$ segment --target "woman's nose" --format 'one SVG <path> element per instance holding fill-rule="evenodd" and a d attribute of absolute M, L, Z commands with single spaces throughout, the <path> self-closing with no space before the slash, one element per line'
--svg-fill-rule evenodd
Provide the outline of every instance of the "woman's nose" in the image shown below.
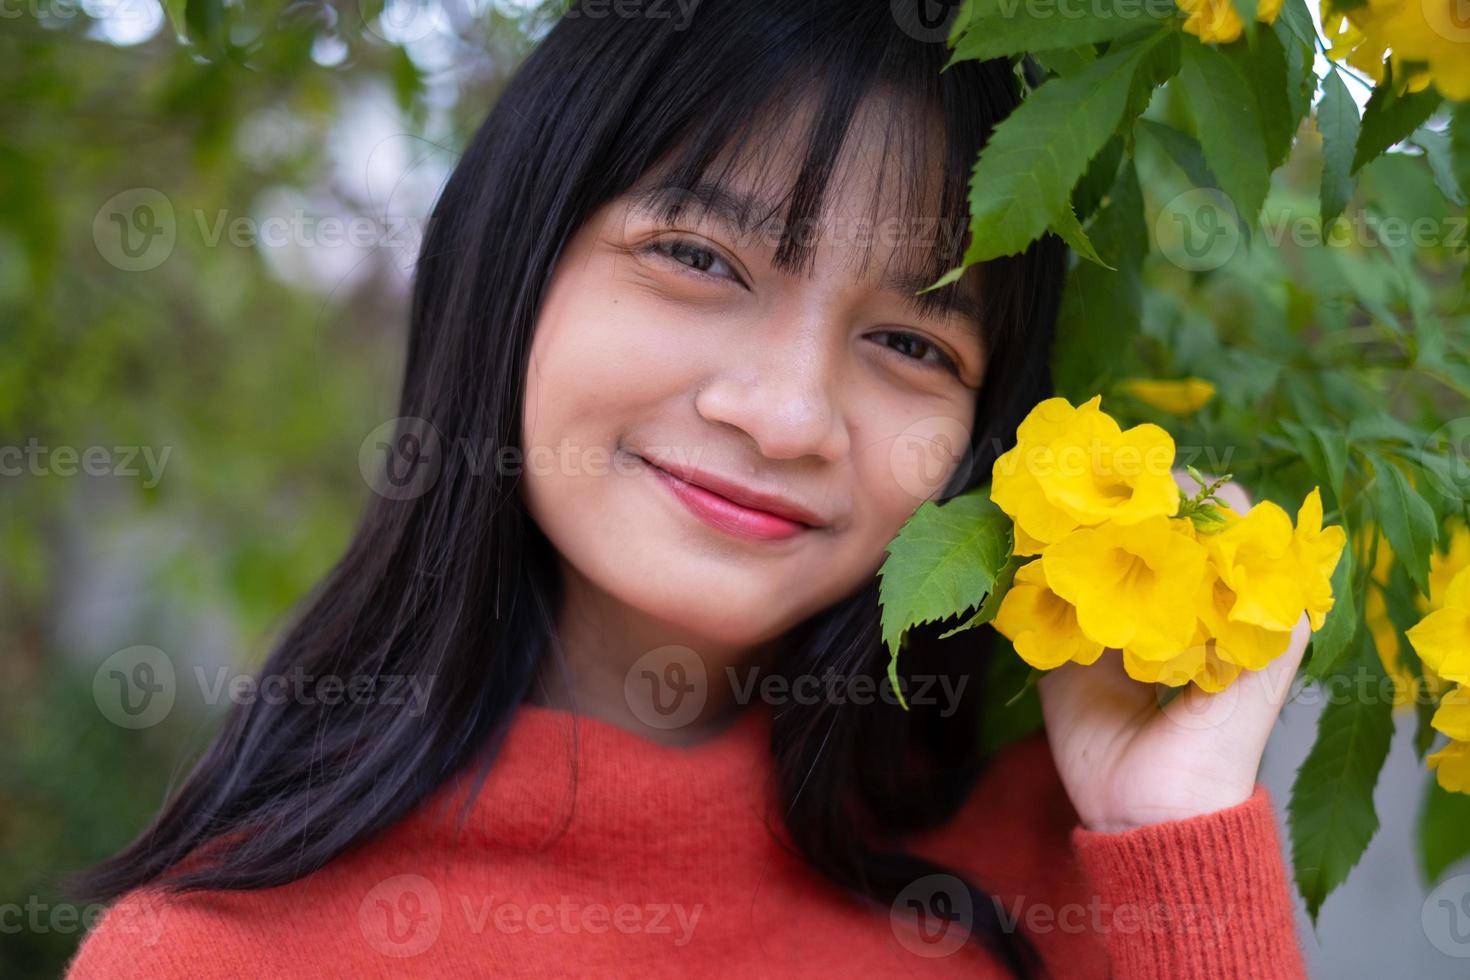
<path fill-rule="evenodd" d="M 765 457 L 777 459 L 816 455 L 837 463 L 849 451 L 848 435 L 837 392 L 839 370 L 837 352 L 817 334 L 804 334 L 787 343 L 775 343 L 764 338 L 752 344 L 746 355 L 704 383 L 696 397 L 696 408 L 705 419 L 735 426 L 748 433 Z"/>

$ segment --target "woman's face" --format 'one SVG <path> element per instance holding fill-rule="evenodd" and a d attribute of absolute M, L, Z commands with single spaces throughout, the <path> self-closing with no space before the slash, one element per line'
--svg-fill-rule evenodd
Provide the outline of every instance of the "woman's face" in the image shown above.
<path fill-rule="evenodd" d="M 743 233 L 719 208 L 687 208 L 667 224 L 633 192 L 598 210 L 570 240 L 557 265 L 533 340 L 524 406 L 525 488 L 529 510 L 566 565 L 568 589 L 586 588 L 684 638 L 677 642 L 739 648 L 771 640 L 872 578 L 885 557 L 885 547 L 919 504 L 945 486 L 968 443 L 985 354 L 972 309 L 916 313 L 910 298 L 927 280 L 885 281 L 933 248 L 937 213 L 919 222 L 893 208 L 900 177 L 890 172 L 876 198 L 882 135 L 861 125 L 862 117 L 837 165 L 810 273 L 787 273 L 772 266 L 778 236 L 768 230 Z M 795 171 L 796 149 L 778 136 L 778 167 L 738 169 L 730 189 L 769 202 Z M 802 523 L 772 513 L 782 509 L 806 515 Z"/>

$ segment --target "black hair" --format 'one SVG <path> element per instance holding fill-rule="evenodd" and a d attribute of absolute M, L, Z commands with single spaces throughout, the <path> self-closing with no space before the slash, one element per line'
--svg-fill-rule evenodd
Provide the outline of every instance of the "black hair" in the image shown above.
<path fill-rule="evenodd" d="M 891 94 L 887 145 L 917 147 L 933 123 L 943 126 L 941 227 L 965 227 L 967 178 L 983 142 L 1021 97 L 1008 61 L 962 62 L 940 72 L 949 54 L 941 39 L 905 29 L 886 0 L 701 0 L 691 19 L 626 15 L 639 4 L 618 4 L 619 17 L 564 16 L 521 65 L 461 156 L 432 213 L 417 264 L 399 416 L 426 422 L 443 445 L 517 448 L 530 341 L 554 266 L 566 242 L 596 208 L 626 193 L 657 167 L 689 189 L 708 185 L 711 164 L 804 96 L 816 107 L 783 225 L 789 234 L 817 215 L 847 129 L 868 95 Z M 432 684 L 429 710 L 419 713 L 354 700 L 304 705 L 262 699 L 234 705 L 208 749 L 149 826 L 125 849 L 75 879 L 76 892 L 106 901 L 148 884 L 178 890 L 266 888 L 299 879 L 398 820 L 451 777 L 492 755 L 555 643 L 554 626 L 562 592 L 552 548 L 528 515 L 513 475 L 472 471 L 462 455 L 442 454 L 436 477 L 417 493 L 372 495 L 343 557 L 307 599 L 261 669 L 261 677 L 297 671 L 345 676 L 408 675 Z M 952 872 L 904 850 L 905 835 L 947 823 L 970 793 L 984 764 L 978 736 L 988 630 L 938 641 L 939 628 L 912 630 L 904 658 L 930 675 L 970 676 L 952 713 L 885 703 L 823 703 L 772 713 L 772 747 L 785 826 L 804 860 L 856 898 L 888 905 L 918 877 Z M 980 484 L 1028 409 L 1049 392 L 1048 360 L 1067 253 L 1049 235 L 1024 252 L 974 269 L 987 356 L 971 447 L 940 500 Z M 833 669 L 887 683 L 876 579 L 792 630 L 774 668 L 789 677 Z M 1027 976 L 1038 960 L 1025 935 L 1003 928 L 988 894 L 966 881 L 973 898 L 971 936 Z M 958 237 L 931 250 L 933 279 L 958 262 L 963 242 Z M 780 259 L 799 267 L 804 245 L 783 240 Z M 923 154 L 907 163 L 917 182 Z"/>

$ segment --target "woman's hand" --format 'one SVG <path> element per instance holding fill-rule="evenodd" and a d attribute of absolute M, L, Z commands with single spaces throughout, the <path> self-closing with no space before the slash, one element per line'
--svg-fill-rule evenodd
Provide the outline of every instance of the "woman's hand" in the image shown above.
<path fill-rule="evenodd" d="M 1084 827 L 1109 832 L 1212 812 L 1244 802 L 1253 792 L 1263 751 L 1307 645 L 1311 631 L 1305 613 L 1294 628 L 1288 649 L 1260 671 L 1245 671 L 1225 690 L 1210 695 L 1191 683 L 1163 709 L 1158 708 L 1155 686 L 1130 679 L 1124 670 L 1120 651 L 1109 649 L 1092 665 L 1069 663 L 1049 671 L 1037 682 L 1045 726 L 1057 770 Z M 1240 514 L 1249 509 L 1251 501 L 1240 486 L 1228 482 L 1216 494 Z M 1193 490 L 1195 481 L 1176 470 L 1176 481 Z"/>

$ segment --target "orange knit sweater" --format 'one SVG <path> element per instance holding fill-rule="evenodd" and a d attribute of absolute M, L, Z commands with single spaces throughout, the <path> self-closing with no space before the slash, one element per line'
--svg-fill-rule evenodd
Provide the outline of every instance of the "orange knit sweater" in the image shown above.
<path fill-rule="evenodd" d="M 962 896 L 944 879 L 917 882 L 890 911 L 850 901 L 786 849 L 779 820 L 766 821 L 769 708 L 749 707 L 726 731 L 691 749 L 666 748 L 605 722 L 527 704 L 517 714 L 502 752 L 462 824 L 455 821 L 471 780 L 454 780 L 386 832 L 293 884 L 264 891 L 199 893 L 166 899 L 141 891 L 116 903 L 90 932 L 68 970 L 70 980 L 374 977 L 814 977 L 1002 977 L 1005 970 L 954 926 Z M 1249 801 L 1219 812 L 1112 834 L 1082 829 L 1055 772 L 1043 733 L 1005 748 L 987 770 L 964 809 L 945 827 L 912 840 L 916 851 L 961 869 L 992 893 L 999 920 L 1027 933 L 1056 977 L 1186 980 L 1305 977 L 1270 798 L 1261 784 Z"/>

